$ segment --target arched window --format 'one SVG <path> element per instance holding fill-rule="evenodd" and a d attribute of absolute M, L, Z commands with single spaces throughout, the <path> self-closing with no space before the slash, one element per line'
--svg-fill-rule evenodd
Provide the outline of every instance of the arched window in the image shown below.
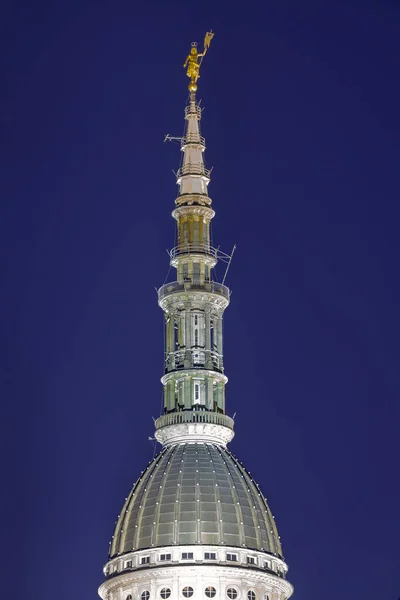
<path fill-rule="evenodd" d="M 132 595 L 130 594 L 128 594 L 126 598 L 126 600 L 132 600 Z"/>
<path fill-rule="evenodd" d="M 251 591 L 248 591 L 247 596 L 248 600 L 256 600 L 256 595 L 254 591 L 253 590 L 249 590 Z"/>

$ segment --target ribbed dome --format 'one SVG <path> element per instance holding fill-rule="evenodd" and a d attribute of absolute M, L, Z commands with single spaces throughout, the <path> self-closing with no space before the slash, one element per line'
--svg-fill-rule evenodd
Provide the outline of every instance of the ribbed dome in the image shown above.
<path fill-rule="evenodd" d="M 275 554 L 281 558 L 282 553 L 275 522 L 262 494 L 257 485 L 232 454 L 222 447 L 203 443 L 188 443 L 168 447 L 155 458 L 134 486 L 119 517 L 110 548 L 110 557 L 134 550 L 173 545 L 206 544 L 245 547 Z"/>

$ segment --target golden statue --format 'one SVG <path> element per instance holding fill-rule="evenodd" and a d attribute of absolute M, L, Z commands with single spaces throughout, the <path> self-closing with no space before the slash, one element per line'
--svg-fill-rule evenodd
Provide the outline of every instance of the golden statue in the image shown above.
<path fill-rule="evenodd" d="M 187 57 L 183 66 L 186 68 L 187 66 L 187 75 L 190 79 L 190 82 L 188 86 L 190 92 L 195 92 L 197 89 L 197 81 L 200 76 L 199 72 L 203 57 L 204 57 L 210 45 L 211 40 L 215 34 L 211 32 L 207 32 L 204 41 L 204 48 L 202 53 L 197 52 L 197 43 L 192 43 L 191 51 Z"/>

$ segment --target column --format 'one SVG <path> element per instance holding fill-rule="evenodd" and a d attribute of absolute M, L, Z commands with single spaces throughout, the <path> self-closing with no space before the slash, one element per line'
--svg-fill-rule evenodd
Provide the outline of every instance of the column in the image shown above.
<path fill-rule="evenodd" d="M 206 407 L 207 409 L 212 411 L 213 409 L 213 381 L 210 377 L 207 380 L 207 388 Z"/>
<path fill-rule="evenodd" d="M 206 306 L 205 315 L 205 345 L 206 361 L 205 365 L 207 369 L 212 369 L 211 352 L 212 348 L 211 347 L 211 328 L 210 309 Z"/>
<path fill-rule="evenodd" d="M 175 317 L 173 313 L 171 313 L 167 316 L 166 333 L 166 339 L 167 369 L 170 370 L 174 369 L 175 365 L 175 360 L 174 351 L 175 351 L 174 342 L 175 335 L 174 328 L 174 321 Z"/>
<path fill-rule="evenodd" d="M 175 409 L 175 380 L 174 379 L 170 380 L 169 380 L 164 389 L 165 389 L 165 401 L 167 412 L 169 412 Z"/>
<path fill-rule="evenodd" d="M 204 261 L 201 261 L 200 264 L 200 271 L 199 284 L 203 285 L 205 280 L 205 265 Z"/>
<path fill-rule="evenodd" d="M 218 353 L 222 356 L 223 351 L 222 350 L 223 346 L 222 331 L 222 315 L 218 316 L 217 323 L 217 349 Z"/>
<path fill-rule="evenodd" d="M 184 381 L 184 408 L 189 410 L 192 406 L 192 382 L 190 377 L 186 377 Z"/>
<path fill-rule="evenodd" d="M 181 310 L 178 314 L 178 348 L 182 350 L 185 346 L 185 312 Z"/>
<path fill-rule="evenodd" d="M 199 243 L 203 248 L 204 244 L 204 220 L 202 216 L 200 216 L 199 219 Z M 204 266 L 203 264 L 203 268 L 204 270 Z"/>
<path fill-rule="evenodd" d="M 190 351 L 191 345 L 191 314 L 190 307 L 185 308 L 185 349 L 186 349 L 185 353 L 184 368 L 191 368 L 192 364 L 191 349 Z"/>
<path fill-rule="evenodd" d="M 220 382 L 218 382 L 216 387 L 217 397 L 217 406 L 218 412 L 225 412 L 224 401 L 224 383 Z"/>

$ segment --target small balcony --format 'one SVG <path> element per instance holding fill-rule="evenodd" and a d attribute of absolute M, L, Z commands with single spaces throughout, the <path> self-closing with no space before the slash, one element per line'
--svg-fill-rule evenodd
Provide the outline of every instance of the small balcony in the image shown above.
<path fill-rule="evenodd" d="M 177 176 L 178 184 L 182 176 L 189 175 L 193 175 L 202 176 L 210 180 L 211 169 L 206 169 L 203 164 L 199 163 L 185 163 L 177 172 Z"/>
<path fill-rule="evenodd" d="M 160 417 L 154 422 L 157 430 L 163 427 L 183 423 L 207 423 L 225 426 L 232 430 L 234 429 L 234 422 L 232 418 L 226 415 L 218 413 L 205 411 L 194 411 L 183 411 L 167 414 Z"/>
<path fill-rule="evenodd" d="M 218 249 L 206 243 L 195 243 L 184 242 L 175 247 L 170 250 L 169 254 L 171 259 L 175 258 L 182 255 L 197 254 L 207 255 L 217 259 L 220 257 L 219 254 L 222 254 Z"/>
<path fill-rule="evenodd" d="M 200 145 L 205 148 L 205 138 L 199 134 L 197 133 L 187 133 L 186 135 L 181 138 L 181 149 L 183 149 L 186 145 L 191 144 L 196 144 Z"/>
<path fill-rule="evenodd" d="M 185 116 L 186 120 L 189 116 L 191 116 L 195 115 L 198 119 L 201 119 L 201 112 L 202 112 L 200 107 L 197 103 L 195 106 L 193 111 L 191 104 L 190 106 L 190 104 L 185 107 Z"/>
<path fill-rule="evenodd" d="M 224 297 L 229 303 L 230 291 L 228 287 L 222 284 L 213 281 L 205 282 L 202 284 L 192 283 L 190 280 L 183 283 L 176 282 L 171 282 L 164 285 L 158 290 L 158 299 L 159 303 L 168 296 L 177 292 L 192 291 L 197 291 L 217 294 Z"/>

